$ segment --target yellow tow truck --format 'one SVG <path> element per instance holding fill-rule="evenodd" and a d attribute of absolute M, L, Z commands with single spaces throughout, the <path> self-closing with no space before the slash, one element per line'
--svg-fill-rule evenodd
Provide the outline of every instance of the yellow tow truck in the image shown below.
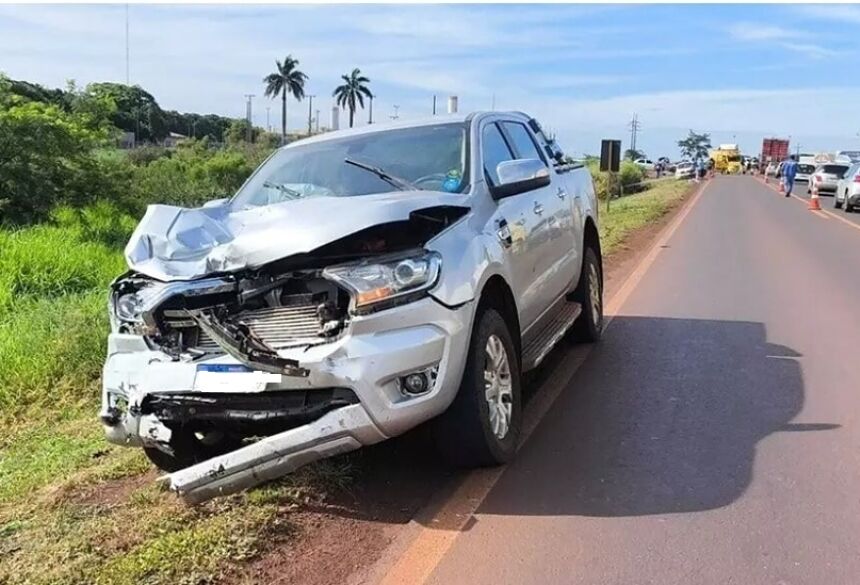
<path fill-rule="evenodd" d="M 742 158 L 737 144 L 722 144 L 710 153 L 710 157 L 713 161 L 715 171 L 724 174 L 740 174 L 742 170 Z"/>

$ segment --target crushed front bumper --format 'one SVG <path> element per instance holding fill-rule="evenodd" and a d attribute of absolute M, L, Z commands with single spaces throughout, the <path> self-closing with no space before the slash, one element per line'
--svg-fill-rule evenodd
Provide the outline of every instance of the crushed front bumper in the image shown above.
<path fill-rule="evenodd" d="M 313 460 L 372 444 L 402 433 L 443 412 L 454 398 L 462 376 L 474 311 L 473 302 L 451 309 L 428 297 L 412 303 L 365 316 L 354 316 L 344 336 L 326 345 L 279 350 L 280 357 L 297 361 L 307 376 L 293 376 L 250 370 L 228 354 L 197 360 L 177 360 L 148 346 L 142 336 L 111 334 L 104 372 L 101 416 L 108 440 L 120 444 L 163 448 L 169 443 L 177 412 L 174 404 L 181 395 L 214 397 L 216 405 L 218 393 L 232 397 L 243 393 L 265 395 L 344 389 L 356 398 L 321 409 L 316 413 L 295 412 L 308 421 L 226 454 L 169 475 L 170 486 L 192 502 L 251 486 L 291 471 Z M 417 371 L 433 371 L 433 379 L 426 392 L 413 396 L 401 390 L 400 378 Z M 150 406 L 158 403 L 172 405 L 169 413 Z M 207 416 L 217 418 L 218 409 L 208 408 Z"/>

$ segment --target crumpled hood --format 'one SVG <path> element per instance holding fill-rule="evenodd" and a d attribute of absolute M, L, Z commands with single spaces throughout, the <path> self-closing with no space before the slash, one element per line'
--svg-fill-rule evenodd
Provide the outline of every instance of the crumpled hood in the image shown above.
<path fill-rule="evenodd" d="M 229 272 L 245 268 L 253 268 L 296 254 L 310 252 L 325 244 L 375 225 L 408 219 L 413 211 L 442 205 L 468 207 L 468 195 L 414 191 L 350 197 L 328 197 L 318 196 L 247 209 L 234 209 L 227 205 L 189 209 L 165 205 L 150 205 L 125 248 L 126 261 L 131 269 L 159 280 L 189 280 L 219 272 Z"/>

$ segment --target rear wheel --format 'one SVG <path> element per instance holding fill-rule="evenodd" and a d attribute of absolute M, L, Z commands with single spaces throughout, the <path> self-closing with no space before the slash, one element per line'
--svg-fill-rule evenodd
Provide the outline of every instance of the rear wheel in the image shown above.
<path fill-rule="evenodd" d="M 850 203 L 849 194 L 850 193 L 846 192 L 843 200 L 844 212 L 847 213 L 851 213 L 853 210 L 853 205 Z"/>
<path fill-rule="evenodd" d="M 155 466 L 164 471 L 171 473 L 229 452 L 239 448 L 242 442 L 240 438 L 215 431 L 200 433 L 182 430 L 173 432 L 169 447 L 174 453 L 170 454 L 155 447 L 144 447 L 145 454 Z"/>
<path fill-rule="evenodd" d="M 588 342 L 598 341 L 601 337 L 603 325 L 603 280 L 602 267 L 597 252 L 590 246 L 585 249 L 582 269 L 577 287 L 572 294 L 573 300 L 581 305 L 582 312 L 571 329 L 571 336 L 575 341 Z"/>
<path fill-rule="evenodd" d="M 842 203 L 839 199 L 838 194 L 834 194 L 834 209 L 838 209 L 842 208 Z"/>
<path fill-rule="evenodd" d="M 504 320 L 494 308 L 480 309 L 473 330 L 464 375 L 456 397 L 450 407 L 434 423 L 434 441 L 442 456 L 452 464 L 464 467 L 475 467 L 499 465 L 508 461 L 514 456 L 518 444 L 521 422 L 521 383 L 519 365 L 512 337 Z"/>

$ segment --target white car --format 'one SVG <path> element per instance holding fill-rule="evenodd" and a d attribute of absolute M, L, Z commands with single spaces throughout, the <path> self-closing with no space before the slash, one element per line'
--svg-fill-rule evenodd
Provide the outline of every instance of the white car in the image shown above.
<path fill-rule="evenodd" d="M 808 183 L 812 174 L 816 171 L 816 165 L 805 162 L 797 163 L 797 168 L 795 178 L 795 182 L 801 182 Z"/>
<path fill-rule="evenodd" d="M 675 179 L 690 179 L 694 178 L 695 172 L 695 167 L 694 163 L 690 162 L 682 162 L 677 164 L 675 172 Z"/>
<path fill-rule="evenodd" d="M 860 206 L 860 163 L 854 163 L 845 173 L 838 183 L 835 194 L 834 207 L 838 209 L 843 207 L 846 213 L 852 212 L 856 206 Z"/>
<path fill-rule="evenodd" d="M 635 164 L 648 171 L 654 170 L 655 166 L 651 160 L 644 158 L 639 158 L 634 161 L 634 165 Z"/>

